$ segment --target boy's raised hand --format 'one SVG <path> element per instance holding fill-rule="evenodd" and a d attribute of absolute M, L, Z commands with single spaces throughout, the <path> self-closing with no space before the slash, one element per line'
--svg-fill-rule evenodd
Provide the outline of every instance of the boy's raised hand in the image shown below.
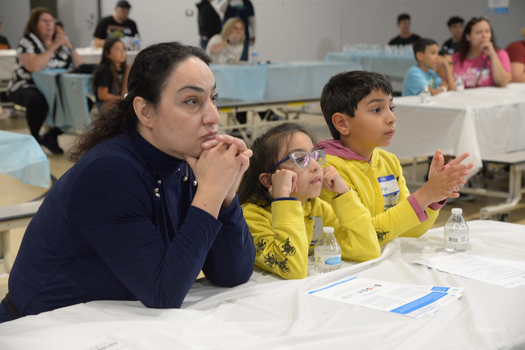
<path fill-rule="evenodd" d="M 441 150 L 438 149 L 435 153 L 432 160 L 429 171 L 428 175 L 429 179 L 436 173 L 442 171 L 444 168 L 444 158 L 442 154 Z"/>
<path fill-rule="evenodd" d="M 332 192 L 339 194 L 343 194 L 350 190 L 349 188 L 340 175 L 332 165 L 327 167 L 323 168 L 323 188 Z"/>
<path fill-rule="evenodd" d="M 441 150 L 437 150 L 432 161 L 429 172 L 429 180 L 424 186 L 414 193 L 416 199 L 422 208 L 428 207 L 431 203 L 440 201 L 447 198 L 456 198 L 460 195 L 457 191 L 461 185 L 466 183 L 464 176 L 468 175 L 473 166 L 472 162 L 466 165 L 460 163 L 469 156 L 468 152 L 463 154 L 452 161 L 445 165 Z"/>
<path fill-rule="evenodd" d="M 445 165 L 445 168 L 449 166 L 451 166 L 459 164 L 469 156 L 469 153 L 465 153 L 457 157 Z M 466 165 L 469 171 L 472 169 L 473 165 L 473 163 L 470 163 Z"/>

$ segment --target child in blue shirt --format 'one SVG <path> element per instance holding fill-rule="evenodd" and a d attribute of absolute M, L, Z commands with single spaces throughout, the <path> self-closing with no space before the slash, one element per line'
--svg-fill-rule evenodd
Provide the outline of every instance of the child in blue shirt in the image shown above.
<path fill-rule="evenodd" d="M 450 67 L 444 59 L 439 54 L 439 46 L 434 40 L 422 38 L 413 43 L 414 54 L 419 65 L 412 67 L 408 70 L 403 82 L 403 87 L 402 96 L 418 95 L 427 85 L 432 96 L 448 90 L 455 90 L 455 84 L 446 82 L 453 82 L 452 71 Z M 440 78 L 436 72 L 439 67 L 443 67 L 447 77 L 446 81 Z"/>

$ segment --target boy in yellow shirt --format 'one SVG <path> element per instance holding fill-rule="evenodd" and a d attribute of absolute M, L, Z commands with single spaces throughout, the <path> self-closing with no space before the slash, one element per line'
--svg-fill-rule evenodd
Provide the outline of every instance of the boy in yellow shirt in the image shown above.
<path fill-rule="evenodd" d="M 370 211 L 371 221 L 362 230 L 374 229 L 381 246 L 399 236 L 419 237 L 432 226 L 439 214 L 439 210 L 446 202 L 446 198 L 457 198 L 459 186 L 467 182 L 464 178 L 472 167 L 472 163 L 465 165 L 460 163 L 469 156 L 467 152 L 446 165 L 440 150 L 436 150 L 429 172 L 429 181 L 414 193 L 410 195 L 399 161 L 395 155 L 377 147 L 384 147 L 389 145 L 396 131 L 396 119 L 393 113 L 392 87 L 387 78 L 377 73 L 358 71 L 337 74 L 325 85 L 321 98 L 321 107 L 333 139 L 319 142 L 319 148 L 325 150 L 327 157 L 325 166 L 333 166 L 351 190 L 355 192 L 364 206 Z M 321 198 L 328 201 L 338 195 L 328 190 L 322 190 Z"/>

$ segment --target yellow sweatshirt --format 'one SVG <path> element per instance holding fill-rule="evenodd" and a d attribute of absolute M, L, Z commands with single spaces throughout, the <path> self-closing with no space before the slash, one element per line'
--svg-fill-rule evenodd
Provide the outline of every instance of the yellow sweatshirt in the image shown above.
<path fill-rule="evenodd" d="M 269 271 L 287 279 L 299 279 L 307 276 L 308 256 L 312 254 L 317 240 L 321 237 L 323 225 L 334 227 L 334 234 L 342 249 L 342 259 L 357 261 L 364 261 L 380 257 L 380 247 L 373 227 L 367 224 L 371 221 L 369 212 L 359 201 L 355 193 L 351 190 L 331 200 L 330 204 L 318 198 L 311 199 L 302 206 L 300 201 L 292 199 L 279 199 L 272 202 L 271 207 L 264 208 L 252 203 L 242 205 L 243 213 L 252 235 L 256 250 L 255 267 Z"/>
<path fill-rule="evenodd" d="M 413 198 L 409 201 L 410 192 L 407 188 L 401 165 L 395 155 L 384 150 L 375 148 L 369 163 L 363 160 L 346 158 L 327 154 L 327 160 L 325 166 L 334 166 L 345 182 L 357 195 L 360 201 L 367 209 L 371 218 L 366 228 L 360 228 L 360 230 L 374 230 L 381 245 L 383 245 L 399 236 L 410 237 L 418 237 L 422 235 L 433 225 L 439 214 L 439 209 L 443 204 L 434 203 L 423 210 Z M 324 189 L 321 194 L 321 199 L 328 200 L 337 195 Z M 321 144 L 328 142 L 322 141 Z"/>

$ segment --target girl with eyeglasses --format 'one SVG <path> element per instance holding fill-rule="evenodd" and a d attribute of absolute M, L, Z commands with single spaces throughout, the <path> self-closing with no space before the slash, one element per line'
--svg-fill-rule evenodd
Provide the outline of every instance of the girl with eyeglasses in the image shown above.
<path fill-rule="evenodd" d="M 252 235 L 256 250 L 255 267 L 272 272 L 286 279 L 299 279 L 307 276 L 308 268 L 308 256 L 312 255 L 317 241 L 321 236 L 323 226 L 334 227 L 337 240 L 341 246 L 343 259 L 357 261 L 366 261 L 380 256 L 380 249 L 375 231 L 367 224 L 371 219 L 369 213 L 359 201 L 355 192 L 351 191 L 333 167 L 321 168 L 326 158 L 324 151 L 316 149 L 317 141 L 312 132 L 298 124 L 285 123 L 271 129 L 257 139 L 252 146 L 253 155 L 250 164 L 241 181 L 238 191 L 238 196 L 243 208 L 243 213 Z M 323 187 L 339 195 L 329 203 L 318 198 Z"/>

